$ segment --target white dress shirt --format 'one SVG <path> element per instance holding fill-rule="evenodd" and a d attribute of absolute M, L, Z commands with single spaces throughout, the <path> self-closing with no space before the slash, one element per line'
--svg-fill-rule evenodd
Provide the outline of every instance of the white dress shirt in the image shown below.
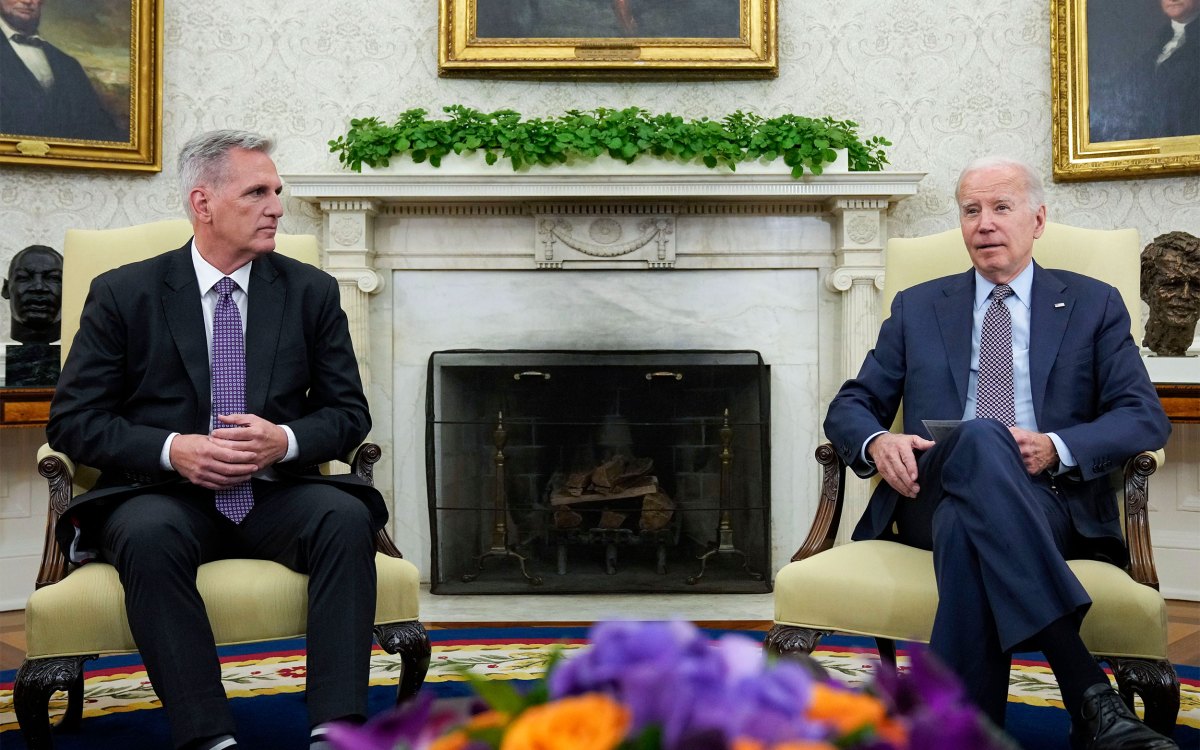
<path fill-rule="evenodd" d="M 0 18 L 0 31 L 14 51 L 46 91 L 52 87 L 55 79 L 44 49 L 39 46 L 14 42 L 11 37 L 19 32 Z M 36 33 L 28 36 L 37 39 L 42 39 Z"/>
<path fill-rule="evenodd" d="M 1182 46 L 1186 37 L 1186 25 L 1188 24 L 1174 20 L 1170 22 L 1173 34 L 1172 38 L 1165 44 L 1156 60 L 1156 65 L 1160 65 L 1164 62 Z"/>

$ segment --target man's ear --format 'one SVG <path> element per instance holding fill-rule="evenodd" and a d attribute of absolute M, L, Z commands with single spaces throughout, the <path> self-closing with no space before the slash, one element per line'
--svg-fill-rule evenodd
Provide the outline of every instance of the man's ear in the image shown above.
<path fill-rule="evenodd" d="M 211 214 L 209 204 L 209 197 L 207 191 L 201 187 L 194 187 L 188 195 L 188 201 L 193 213 L 201 223 L 207 223 L 211 222 Z"/>
<path fill-rule="evenodd" d="M 0 288 L 0 297 L 3 297 L 5 299 L 10 299 L 9 282 L 7 278 L 3 282 L 2 288 Z"/>

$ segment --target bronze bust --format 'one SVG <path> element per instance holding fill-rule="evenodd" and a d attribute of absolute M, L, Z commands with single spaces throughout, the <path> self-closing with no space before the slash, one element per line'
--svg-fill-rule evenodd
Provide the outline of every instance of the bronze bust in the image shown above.
<path fill-rule="evenodd" d="M 1143 251 L 1141 257 L 1141 297 L 1149 306 L 1149 317 L 1143 344 L 1160 356 L 1184 356 L 1193 340 L 1200 315 L 1200 238 L 1180 230 L 1158 236 Z"/>
<path fill-rule="evenodd" d="M 61 328 L 62 273 L 63 261 L 61 255 L 52 248 L 42 245 L 31 245 L 19 251 L 12 257 L 0 295 L 9 301 L 11 316 L 10 336 L 14 341 L 24 344 L 48 344 L 59 340 Z"/>

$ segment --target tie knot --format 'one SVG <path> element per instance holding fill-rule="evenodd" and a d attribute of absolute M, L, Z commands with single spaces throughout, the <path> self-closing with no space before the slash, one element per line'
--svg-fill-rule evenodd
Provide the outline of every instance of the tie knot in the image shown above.
<path fill-rule="evenodd" d="M 39 48 L 43 47 L 43 41 L 40 37 L 26 35 L 19 33 L 14 33 L 10 38 L 12 42 L 25 45 Z"/>
<path fill-rule="evenodd" d="M 218 294 L 223 296 L 231 294 L 238 286 L 236 282 L 230 277 L 224 277 L 216 283 L 214 287 Z"/>
<path fill-rule="evenodd" d="M 991 298 L 993 302 L 1001 302 L 1009 296 L 1013 294 L 1012 288 L 1009 285 L 1001 284 L 994 287 L 991 294 Z"/>

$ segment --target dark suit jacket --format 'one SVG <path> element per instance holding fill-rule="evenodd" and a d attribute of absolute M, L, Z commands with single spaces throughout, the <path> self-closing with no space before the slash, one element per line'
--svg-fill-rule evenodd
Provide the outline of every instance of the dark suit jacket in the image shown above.
<path fill-rule="evenodd" d="M 38 138 L 68 138 L 109 141 L 129 141 L 129 132 L 119 130 L 109 112 L 104 108 L 84 70 L 75 59 L 46 42 L 43 48 L 56 81 L 50 90 L 45 90 L 25 64 L 12 48 L 12 43 L 0 35 L 0 133 Z"/>
<path fill-rule="evenodd" d="M 1126 557 L 1114 494 L 1106 475 L 1138 451 L 1162 447 L 1171 428 L 1131 336 L 1129 315 L 1119 293 L 1111 286 L 1082 275 L 1035 266 L 1030 316 L 1030 382 L 1038 431 L 1058 433 L 1079 464 L 1058 486 L 1066 497 L 1073 526 L 1081 535 L 1096 541 L 1096 551 L 1123 565 Z M 897 295 L 874 348 L 856 378 L 846 382 L 831 404 L 823 427 L 841 458 L 862 476 L 874 471 L 859 458 L 863 442 L 872 434 L 891 425 L 903 399 L 904 432 L 928 437 L 922 419 L 961 420 L 965 407 L 970 365 L 975 283 L 973 270 L 918 285 Z M 885 531 L 900 495 L 884 481 L 880 483 L 855 531 L 854 539 L 877 538 Z"/>
<path fill-rule="evenodd" d="M 1174 137 L 1200 135 L 1200 18 L 1187 24 L 1183 43 L 1163 64 L 1155 64 L 1162 48 L 1172 37 L 1173 31 L 1169 24 L 1161 32 L 1146 61 L 1150 84 L 1144 106 L 1144 113 L 1147 119 L 1147 137 Z"/>
<path fill-rule="evenodd" d="M 85 546 L 99 511 L 150 486 L 170 487 L 185 482 L 177 473 L 159 470 L 160 449 L 171 432 L 207 434 L 211 404 L 210 367 L 200 295 L 188 244 L 181 248 L 104 273 L 94 280 L 81 316 L 81 324 L 58 382 L 46 434 L 51 445 L 80 463 L 102 471 L 94 490 L 76 497 L 58 525 L 57 538 L 66 551 L 78 522 Z M 278 424 L 287 424 L 295 434 L 300 451 L 296 460 L 275 465 L 282 475 L 338 485 L 367 502 L 380 528 L 388 516 L 379 492 L 352 476 L 320 477 L 316 464 L 346 457 L 366 436 L 371 425 L 336 281 L 321 270 L 274 253 L 252 262 L 246 326 L 247 411 Z"/>

